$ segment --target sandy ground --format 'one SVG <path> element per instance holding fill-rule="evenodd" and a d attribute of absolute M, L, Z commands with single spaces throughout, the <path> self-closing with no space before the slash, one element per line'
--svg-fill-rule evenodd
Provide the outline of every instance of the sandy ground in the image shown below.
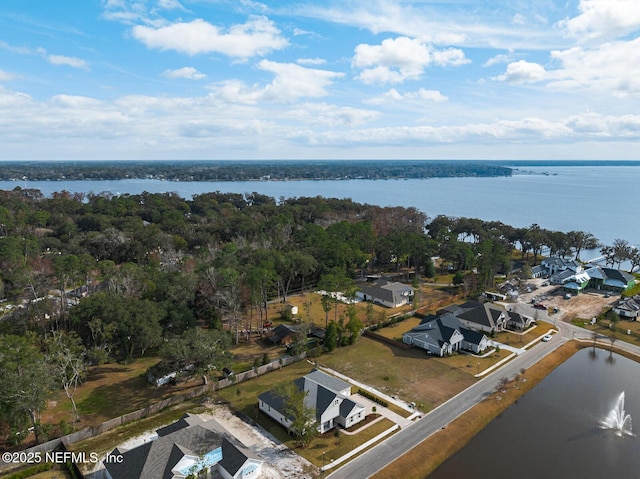
<path fill-rule="evenodd" d="M 316 477 L 319 469 L 313 465 L 265 432 L 246 423 L 230 412 L 225 406 L 208 403 L 209 412 L 198 415 L 204 420 L 214 419 L 226 428 L 228 432 L 242 443 L 257 456 L 264 461 L 260 479 L 304 479 Z M 120 444 L 117 447 L 123 450 L 128 450 L 158 438 L 154 429 Z M 104 466 L 100 463 L 85 476 L 93 479 L 106 479 Z"/>
<path fill-rule="evenodd" d="M 591 319 L 601 313 L 603 309 L 616 303 L 620 296 L 614 295 L 607 298 L 603 292 L 588 291 L 579 295 L 573 296 L 569 299 L 564 299 L 564 294 L 557 285 L 541 286 L 549 281 L 548 280 L 540 279 L 527 280 L 527 284 L 532 285 L 532 291 L 529 293 L 525 292 L 520 294 L 518 298 L 518 303 L 525 303 L 530 304 L 534 297 L 536 302 L 541 303 L 550 308 L 558 308 L 558 313 L 549 315 L 550 318 L 556 317 L 564 321 L 570 321 L 575 318 Z M 544 314 L 544 310 L 535 310 L 540 312 L 540 314 Z"/>
<path fill-rule="evenodd" d="M 212 404 L 208 404 L 209 413 L 199 415 L 205 420 L 213 418 L 225 427 L 228 431 L 251 451 L 265 461 L 262 467 L 262 473 L 260 477 L 266 479 L 309 478 L 316 477 L 318 469 L 313 465 L 261 429 L 252 427 L 233 414 L 224 406 Z"/>

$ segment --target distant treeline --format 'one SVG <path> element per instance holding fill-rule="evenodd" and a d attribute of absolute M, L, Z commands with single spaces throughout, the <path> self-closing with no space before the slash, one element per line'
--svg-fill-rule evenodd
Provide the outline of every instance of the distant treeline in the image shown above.
<path fill-rule="evenodd" d="M 33 181 L 60 180 L 164 179 L 178 181 L 230 181 L 285 180 L 416 179 L 443 177 L 480 177 L 511 176 L 512 168 L 488 162 L 438 161 L 334 161 L 244 161 L 240 162 L 220 161 L 124 161 L 98 162 L 93 161 L 73 162 L 12 162 L 0 163 L 0 180 L 28 179 Z"/>

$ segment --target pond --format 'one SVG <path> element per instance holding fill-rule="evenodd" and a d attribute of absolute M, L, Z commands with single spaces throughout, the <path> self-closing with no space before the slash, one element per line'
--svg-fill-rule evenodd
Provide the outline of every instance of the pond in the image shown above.
<path fill-rule="evenodd" d="M 482 431 L 465 447 L 453 456 L 430 475 L 428 479 L 444 479 L 470 477 L 477 479 L 538 479 L 543 477 L 564 478 L 627 478 L 640 477 L 640 438 L 605 428 L 601 424 L 616 406 L 623 391 L 625 413 L 640 421 L 640 364 L 623 357 L 598 348 L 594 354 L 591 347 L 580 351 L 554 371 L 529 393 L 508 409 Z M 626 421 L 624 429 L 628 429 L 630 421 Z"/>

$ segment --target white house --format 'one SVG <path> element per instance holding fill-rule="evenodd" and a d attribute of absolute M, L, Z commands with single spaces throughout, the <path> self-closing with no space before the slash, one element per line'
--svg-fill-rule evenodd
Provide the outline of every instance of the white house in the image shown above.
<path fill-rule="evenodd" d="M 260 477 L 263 461 L 249 451 L 232 437 L 229 432 L 214 420 L 203 421 L 199 416 L 187 414 L 181 419 L 170 425 L 157 430 L 157 438 L 129 450 L 117 449 L 108 454 L 104 462 L 106 470 L 104 475 L 109 479 L 184 479 L 189 475 L 218 474 L 225 479 L 252 479 Z M 110 460 L 110 455 L 118 460 Z"/>
<path fill-rule="evenodd" d="M 640 295 L 637 295 L 632 298 L 626 298 L 620 299 L 612 309 L 616 313 L 620 316 L 632 320 L 637 320 L 640 316 Z"/>
<path fill-rule="evenodd" d="M 440 317 L 432 316 L 425 318 L 419 326 L 403 334 L 403 342 L 424 350 L 431 354 L 442 356 L 461 350 L 467 350 L 477 353 L 484 351 L 488 346 L 488 338 L 483 333 L 465 328 L 463 324 L 454 314 L 449 313 Z"/>
<path fill-rule="evenodd" d="M 414 292 L 413 288 L 405 284 L 382 279 L 378 281 L 370 283 L 365 283 L 359 286 L 359 290 L 355 293 L 357 297 L 365 301 L 369 301 L 380 304 L 390 308 L 396 308 L 408 304 L 412 301 Z"/>
<path fill-rule="evenodd" d="M 365 407 L 349 398 L 351 391 L 351 386 L 345 382 L 314 368 L 309 374 L 295 380 L 294 383 L 298 389 L 306 391 L 305 404 L 315 410 L 318 430 L 321 434 L 339 425 L 347 428 L 365 419 Z M 259 404 L 259 409 L 287 428 L 291 425 L 292 420 L 283 414 L 283 399 L 272 390 L 258 396 Z"/>

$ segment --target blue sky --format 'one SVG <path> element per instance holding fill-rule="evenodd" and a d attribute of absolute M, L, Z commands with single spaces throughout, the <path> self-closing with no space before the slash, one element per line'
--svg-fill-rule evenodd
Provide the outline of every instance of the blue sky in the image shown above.
<path fill-rule="evenodd" d="M 0 160 L 132 159 L 637 159 L 640 134 L 640 12 L 636 0 L 437 1 L 333 0 L 268 1 L 238 0 L 4 0 L 0 8 Z"/>

